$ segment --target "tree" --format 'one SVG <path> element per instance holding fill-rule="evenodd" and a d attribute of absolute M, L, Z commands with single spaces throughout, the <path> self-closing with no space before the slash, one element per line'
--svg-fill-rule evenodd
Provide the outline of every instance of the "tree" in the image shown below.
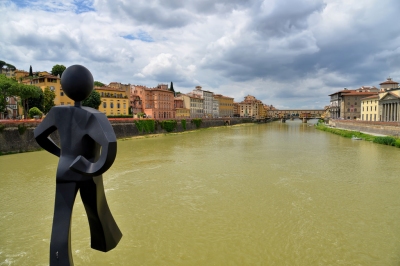
<path fill-rule="evenodd" d="M 89 96 L 89 97 L 85 99 L 82 103 L 83 106 L 87 106 L 96 109 L 98 109 L 101 103 L 101 100 L 100 93 L 96 92 L 98 91 L 93 90 Z"/>
<path fill-rule="evenodd" d="M 9 97 L 16 95 L 14 94 L 18 83 L 14 80 L 8 78 L 4 75 L 0 74 L 0 111 L 1 113 L 5 112 L 7 103 L 6 99 Z"/>
<path fill-rule="evenodd" d="M 40 97 L 40 95 L 41 89 L 35 86 L 31 85 L 26 85 L 21 83 L 17 83 L 14 87 L 14 95 L 16 95 L 20 97 L 22 108 L 23 106 L 25 118 L 26 116 L 27 118 L 27 113 L 29 109 L 29 104 L 28 99 L 31 98 L 35 98 Z"/>
<path fill-rule="evenodd" d="M 98 87 L 102 87 L 106 85 L 104 84 L 103 83 L 98 81 L 94 81 L 94 86 Z"/>
<path fill-rule="evenodd" d="M 29 76 L 32 77 L 33 77 L 32 67 L 30 64 Z"/>
<path fill-rule="evenodd" d="M 43 111 L 44 95 L 42 90 L 40 88 L 40 92 L 38 89 L 39 96 L 37 97 L 32 97 L 27 99 L 28 104 L 29 108 L 30 109 L 34 107 L 38 108 L 42 113 Z"/>
<path fill-rule="evenodd" d="M 29 109 L 29 116 L 30 118 L 34 118 L 34 116 L 37 116 L 42 117 L 43 114 L 41 110 L 38 109 L 40 108 L 35 107 L 31 107 L 33 108 Z"/>
<path fill-rule="evenodd" d="M 174 98 L 176 95 L 176 94 L 173 87 L 173 83 L 171 80 L 170 91 L 172 91 L 174 94 Z"/>
<path fill-rule="evenodd" d="M 0 69 L 3 68 L 4 65 L 6 65 L 6 62 L 1 60 L 0 61 Z"/>
<path fill-rule="evenodd" d="M 62 75 L 62 74 L 66 68 L 64 65 L 60 65 L 56 64 L 57 65 L 54 65 L 51 71 L 51 74 L 55 76 L 60 75 L 60 79 Z"/>
<path fill-rule="evenodd" d="M 50 87 L 46 87 L 44 90 L 43 94 L 44 98 L 43 105 L 43 111 L 46 115 L 48 113 L 53 106 L 55 106 L 54 101 L 55 97 L 55 93 L 48 88 Z"/>

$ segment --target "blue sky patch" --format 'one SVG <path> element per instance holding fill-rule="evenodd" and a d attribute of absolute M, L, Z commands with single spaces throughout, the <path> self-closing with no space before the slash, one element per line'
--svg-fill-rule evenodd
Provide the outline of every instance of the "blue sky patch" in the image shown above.
<path fill-rule="evenodd" d="M 136 35 L 130 34 L 124 36 L 120 36 L 123 37 L 124 39 L 133 40 L 139 40 L 145 42 L 154 42 L 154 40 L 147 32 L 141 31 Z"/>

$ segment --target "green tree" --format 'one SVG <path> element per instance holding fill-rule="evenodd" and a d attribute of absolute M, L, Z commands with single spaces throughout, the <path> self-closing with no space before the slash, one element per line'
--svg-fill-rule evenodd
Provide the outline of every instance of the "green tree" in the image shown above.
<path fill-rule="evenodd" d="M 34 107 L 38 108 L 41 112 L 44 112 L 44 107 L 43 109 L 44 101 L 44 95 L 42 90 L 40 88 L 40 92 L 38 89 L 39 95 L 39 97 L 32 97 L 27 99 L 28 105 L 30 109 L 29 110 L 33 108 Z"/>
<path fill-rule="evenodd" d="M 105 84 L 101 82 L 97 81 L 94 81 L 94 86 L 98 87 L 102 87 L 106 85 Z"/>
<path fill-rule="evenodd" d="M 54 65 L 51 71 L 51 74 L 55 76 L 60 75 L 60 79 L 62 75 L 62 74 L 66 68 L 64 65 L 60 65 L 56 64 L 57 65 Z"/>
<path fill-rule="evenodd" d="M 85 99 L 82 103 L 83 106 L 87 106 L 96 109 L 98 109 L 101 103 L 101 100 L 100 93 L 96 92 L 98 91 L 93 90 L 89 96 L 89 97 Z"/>
<path fill-rule="evenodd" d="M 29 116 L 30 118 L 34 118 L 34 116 L 37 116 L 42 117 L 42 113 L 43 114 L 41 110 L 40 110 L 36 107 L 31 107 L 33 108 L 29 109 Z"/>
<path fill-rule="evenodd" d="M 171 80 L 170 91 L 172 91 L 174 94 L 174 98 L 176 95 L 175 91 L 173 87 L 173 83 Z"/>
<path fill-rule="evenodd" d="M 48 88 L 50 87 L 46 87 L 44 90 L 43 94 L 44 98 L 43 105 L 43 111 L 46 115 L 48 113 L 53 106 L 55 106 L 54 101 L 55 97 L 55 93 Z"/>
<path fill-rule="evenodd" d="M 0 61 L 0 69 L 3 68 L 4 65 L 6 65 L 6 62 L 1 60 Z"/>
<path fill-rule="evenodd" d="M 18 83 L 14 80 L 7 78 L 5 75 L 1 74 L 0 75 L 0 112 L 2 113 L 6 110 L 7 100 L 6 102 L 7 97 L 11 97 L 15 95 L 16 87 Z"/>
<path fill-rule="evenodd" d="M 27 113 L 29 109 L 29 105 L 28 100 L 30 98 L 35 98 L 40 97 L 40 93 L 41 89 L 35 86 L 31 85 L 26 85 L 21 83 L 17 83 L 14 87 L 15 89 L 13 90 L 14 94 L 20 97 L 22 108 L 23 106 L 25 118 L 26 116 L 27 118 Z"/>

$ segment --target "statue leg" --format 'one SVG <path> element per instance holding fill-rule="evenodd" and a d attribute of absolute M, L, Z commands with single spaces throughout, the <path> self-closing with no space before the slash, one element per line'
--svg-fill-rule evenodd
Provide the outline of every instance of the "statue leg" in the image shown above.
<path fill-rule="evenodd" d="M 50 246 L 50 265 L 62 265 L 68 266 L 73 265 L 73 260 L 71 251 L 71 247 L 70 236 L 71 232 L 70 228 L 71 224 L 71 219 L 73 207 L 78 188 L 76 183 L 72 182 L 70 183 L 56 183 L 56 187 L 55 204 L 53 222 Z"/>
<path fill-rule="evenodd" d="M 87 213 L 90 228 L 91 240 L 91 248 L 101 251 L 106 252 L 116 247 L 122 236 L 122 234 L 117 225 L 111 213 L 106 200 L 103 183 L 102 176 L 96 176 L 91 180 L 83 182 L 80 182 L 80 192 L 83 203 Z"/>

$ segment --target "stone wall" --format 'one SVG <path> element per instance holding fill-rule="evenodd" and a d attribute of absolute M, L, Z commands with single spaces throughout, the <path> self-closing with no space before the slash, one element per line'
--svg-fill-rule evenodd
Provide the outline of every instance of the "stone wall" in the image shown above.
<path fill-rule="evenodd" d="M 346 129 L 348 130 L 364 132 L 378 134 L 393 136 L 398 137 L 400 136 L 400 123 L 396 122 L 377 122 L 369 121 L 349 120 L 330 120 L 328 124 L 334 127 Z"/>
<path fill-rule="evenodd" d="M 0 123 L 0 154 L 14 153 L 41 150 L 39 146 L 35 141 L 33 131 L 40 121 L 15 121 L 17 122 L 9 121 L 11 122 Z M 134 122 L 134 119 L 110 119 L 111 124 L 118 139 L 123 138 L 127 138 L 142 135 L 168 133 L 163 129 L 161 129 L 160 125 L 156 123 L 156 128 L 154 133 L 143 133 L 138 130 Z M 251 119 L 233 118 L 225 119 L 203 119 L 200 128 L 205 128 L 223 126 L 226 124 L 233 125 L 251 122 Z M 195 125 L 190 122 L 191 120 L 187 118 L 186 127 L 186 131 L 195 130 L 197 129 Z M 177 129 L 173 132 L 180 132 L 184 131 L 180 120 L 177 120 Z M 57 132 L 54 132 L 51 136 L 55 143 L 59 144 L 59 137 Z"/>

